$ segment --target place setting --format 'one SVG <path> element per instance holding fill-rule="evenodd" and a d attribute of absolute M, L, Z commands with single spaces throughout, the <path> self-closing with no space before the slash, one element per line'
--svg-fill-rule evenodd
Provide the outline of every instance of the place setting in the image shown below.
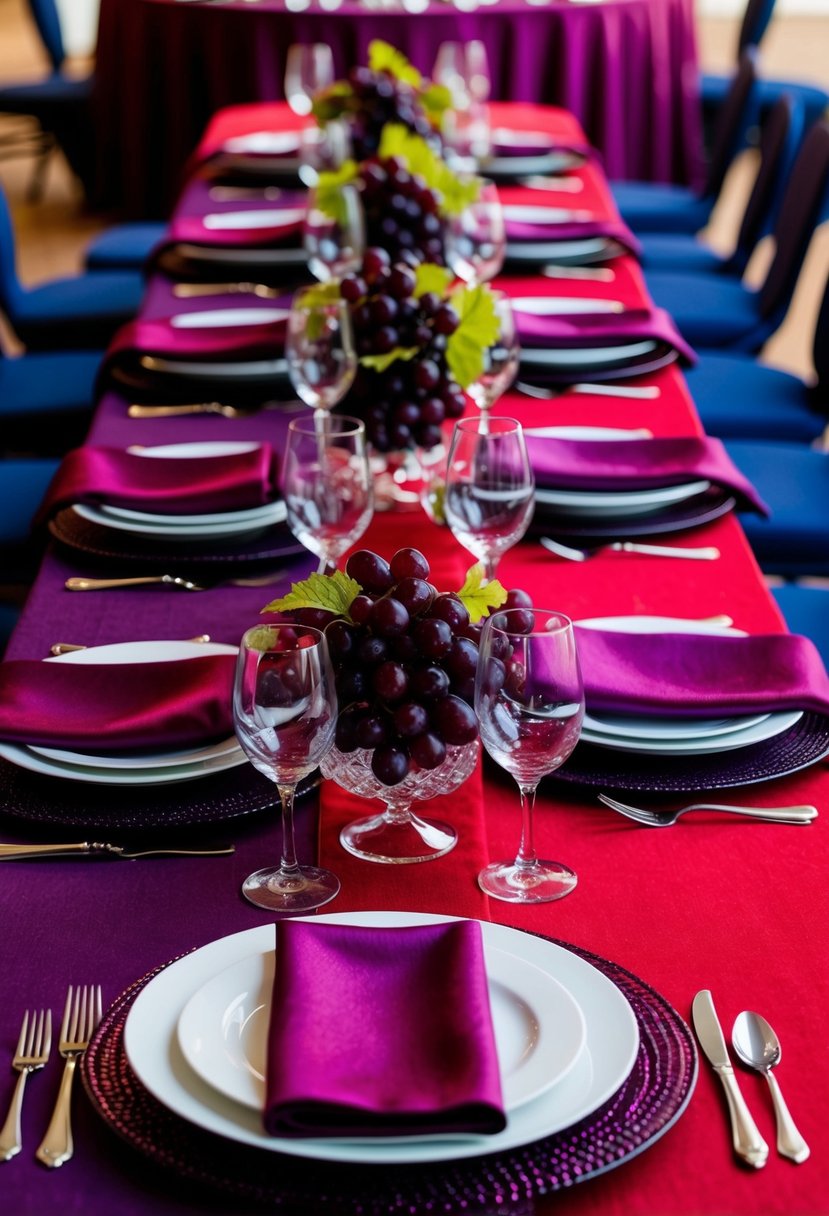
<path fill-rule="evenodd" d="M 590 187 L 592 182 L 577 196 L 562 194 L 551 189 L 511 186 L 499 186 L 506 228 L 506 265 L 517 272 L 523 267 L 534 270 L 547 263 L 575 266 L 610 261 L 627 254 L 638 256 L 641 250 L 640 242 L 620 217 L 610 196 Z"/>

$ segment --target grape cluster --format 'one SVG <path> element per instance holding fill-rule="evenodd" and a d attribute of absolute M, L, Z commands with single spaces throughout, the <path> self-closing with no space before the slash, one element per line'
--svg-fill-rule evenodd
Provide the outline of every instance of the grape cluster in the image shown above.
<path fill-rule="evenodd" d="M 350 129 L 354 156 L 359 162 L 373 155 L 377 150 L 384 125 L 390 122 L 399 123 L 430 141 L 435 140 L 435 131 L 413 87 L 384 71 L 376 72 L 362 65 L 351 70 L 347 79 L 353 94 Z"/>
<path fill-rule="evenodd" d="M 418 260 L 444 265 L 443 223 L 439 212 L 441 201 L 441 193 L 429 187 L 420 175 L 410 173 L 403 158 L 373 156 L 363 162 L 360 172 L 360 189 L 368 243 L 382 246 L 395 258 L 410 250 L 418 254 Z"/>
<path fill-rule="evenodd" d="M 468 744 L 478 737 L 477 717 L 472 707 L 482 623 L 471 624 L 468 610 L 457 595 L 439 593 L 428 581 L 430 569 L 425 556 L 414 548 L 398 549 L 389 562 L 369 550 L 356 551 L 348 560 L 345 572 L 361 585 L 361 593 L 350 603 L 350 619 L 304 609 L 294 614 L 306 624 L 324 625 L 334 669 L 340 710 L 336 730 L 336 747 L 345 754 L 361 748 L 371 752 L 371 770 L 382 784 L 397 785 L 413 767 L 430 770 L 443 763 L 448 747 Z M 506 607 L 527 607 L 532 603 L 524 591 L 511 591 Z"/>
<path fill-rule="evenodd" d="M 361 366 L 342 408 L 365 422 L 368 439 L 377 451 L 401 450 L 416 444 L 427 449 L 441 442 L 441 425 L 445 420 L 458 418 L 465 410 L 465 396 L 447 368 L 445 357 L 447 339 L 459 325 L 459 317 L 450 303 L 431 291 L 415 298 L 416 277 L 410 259 L 394 262 L 383 248 L 369 248 L 364 255 L 361 268 L 341 281 L 340 290 L 349 305 L 358 356 L 387 354 L 396 347 L 417 348 L 418 354 L 412 359 L 397 359 L 383 372 Z"/>

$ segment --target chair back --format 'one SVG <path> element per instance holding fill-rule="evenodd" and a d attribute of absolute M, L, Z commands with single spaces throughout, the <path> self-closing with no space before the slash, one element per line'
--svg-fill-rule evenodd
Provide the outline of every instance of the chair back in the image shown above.
<path fill-rule="evenodd" d="M 738 66 L 723 102 L 718 111 L 713 136 L 711 156 L 703 196 L 714 197 L 718 196 L 730 164 L 745 142 L 746 133 L 752 121 L 753 99 L 756 84 L 758 55 L 755 47 L 748 47 L 742 52 Z"/>
<path fill-rule="evenodd" d="M 737 59 L 747 46 L 758 46 L 771 20 L 776 0 L 748 0 L 743 16 L 738 37 Z"/>
<path fill-rule="evenodd" d="M 791 300 L 813 233 L 823 216 L 829 182 L 829 122 L 822 120 L 812 126 L 803 142 L 790 175 L 773 232 L 776 247 L 774 256 L 759 294 L 759 314 L 765 319 L 782 319 Z"/>
<path fill-rule="evenodd" d="M 42 41 L 52 63 L 54 72 L 59 71 L 66 57 L 59 13 L 54 0 L 28 0 L 30 11 Z"/>
<path fill-rule="evenodd" d="M 0 307 L 5 312 L 10 323 L 14 326 L 14 320 L 23 297 L 23 290 L 16 274 L 16 256 L 14 230 L 8 204 L 2 189 L 0 189 Z"/>
<path fill-rule="evenodd" d="M 740 273 L 744 270 L 758 241 L 773 230 L 788 180 L 803 136 L 804 120 L 803 106 L 789 94 L 782 94 L 769 112 L 762 126 L 760 142 L 760 166 L 746 205 L 731 262 Z"/>
<path fill-rule="evenodd" d="M 823 413 L 829 413 L 829 275 L 827 275 L 827 281 L 816 324 L 813 345 L 813 362 L 817 377 L 813 392 L 813 399 Z"/>

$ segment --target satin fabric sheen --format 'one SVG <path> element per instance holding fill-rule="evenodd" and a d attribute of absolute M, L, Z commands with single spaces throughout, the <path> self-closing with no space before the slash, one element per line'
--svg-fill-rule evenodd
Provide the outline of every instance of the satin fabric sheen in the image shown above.
<path fill-rule="evenodd" d="M 211 358 L 249 360 L 260 358 L 277 358 L 283 353 L 286 327 L 286 319 L 257 325 L 195 328 L 173 326 L 170 317 L 150 320 L 138 320 L 129 323 L 118 331 L 108 349 L 103 367 L 104 371 L 120 360 L 140 354 L 153 354 L 180 358 L 207 359 Z M 269 306 L 290 308 L 290 294 L 283 300 L 276 300 Z M 240 308 L 246 306 L 237 299 L 235 307 Z"/>
<path fill-rule="evenodd" d="M 269 1037 L 265 1116 L 266 1130 L 278 1136 L 393 1135 L 436 1132 L 496 1133 L 506 1126 L 479 923 L 468 921 L 403 928 L 372 928 L 284 921 L 276 925 L 276 966 Z"/>
<path fill-rule="evenodd" d="M 145 509 L 171 515 L 240 510 L 266 504 L 274 497 L 278 477 L 277 458 L 270 444 L 262 444 L 250 451 L 228 455 L 187 458 L 146 457 L 116 448 L 88 446 L 74 450 L 65 457 L 50 486 L 38 517 L 41 523 L 59 509 L 73 504 L 103 502 L 128 508 Z"/>
<path fill-rule="evenodd" d="M 146 748 L 173 748 L 200 745 L 233 735 L 232 696 L 235 655 L 206 655 L 180 661 L 133 664 L 76 664 L 22 660 L 8 661 L 0 665 L 0 738 L 16 743 L 63 747 L 83 752 L 136 751 Z"/>
<path fill-rule="evenodd" d="M 697 362 L 696 354 L 677 329 L 672 319 L 664 309 L 653 307 L 637 308 L 618 313 L 607 313 L 542 316 L 519 312 L 515 313 L 516 325 L 521 345 L 525 347 L 562 347 L 566 349 L 601 346 L 646 340 L 662 342 L 677 350 L 684 361 L 691 366 Z M 545 370 L 542 365 L 538 370 L 541 375 Z"/>

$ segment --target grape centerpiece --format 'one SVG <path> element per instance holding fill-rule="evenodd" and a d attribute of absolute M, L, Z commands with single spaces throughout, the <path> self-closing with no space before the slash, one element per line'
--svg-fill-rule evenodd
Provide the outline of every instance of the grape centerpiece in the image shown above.
<path fill-rule="evenodd" d="M 429 581 L 430 566 L 420 551 L 404 547 L 389 560 L 365 549 L 351 554 L 344 571 L 325 576 L 317 574 L 293 586 L 288 595 L 269 604 L 265 610 L 280 613 L 283 620 L 324 629 L 334 669 L 339 709 L 334 746 L 322 766 L 323 775 L 359 796 L 384 798 L 384 812 L 349 823 L 340 834 L 345 849 L 364 859 L 388 863 L 421 862 L 444 855 L 456 844 L 457 832 L 447 823 L 414 815 L 411 801 L 451 792 L 474 770 L 479 750 L 479 731 L 473 701 L 482 621 L 492 608 L 529 606 L 530 598 L 522 591 L 506 591 L 498 581 L 482 584 L 482 568 L 474 565 L 458 593 L 439 593 Z"/>

